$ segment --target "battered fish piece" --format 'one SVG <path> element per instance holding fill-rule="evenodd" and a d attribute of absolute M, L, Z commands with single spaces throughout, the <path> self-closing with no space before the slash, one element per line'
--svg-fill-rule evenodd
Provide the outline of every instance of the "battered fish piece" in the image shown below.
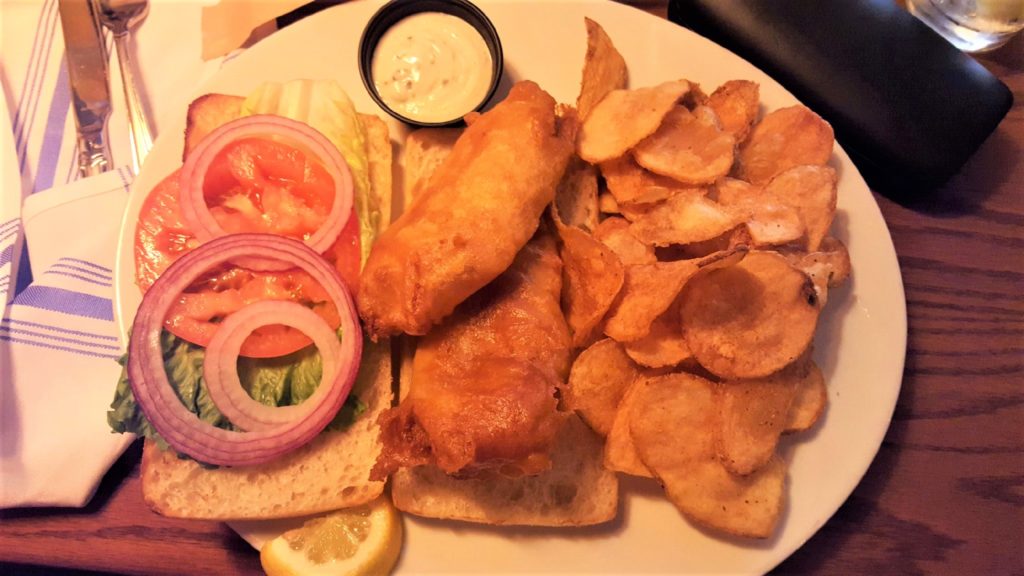
<path fill-rule="evenodd" d="M 400 333 L 422 335 L 454 311 L 456 306 L 504 272 L 536 231 L 541 214 L 552 200 L 573 149 L 570 135 L 556 123 L 554 99 L 531 81 L 518 82 L 504 101 L 474 121 L 457 141 L 451 153 L 419 191 L 410 208 L 377 239 L 362 274 L 357 307 L 372 339 Z"/>
<path fill-rule="evenodd" d="M 570 365 L 571 336 L 559 306 L 562 267 L 552 236 L 544 229 L 520 253 L 509 270 L 458 307 L 454 314 L 420 341 L 414 358 L 410 391 L 400 407 L 391 410 L 380 418 L 384 448 L 372 477 L 383 478 L 398 468 L 433 463 L 449 474 L 470 475 L 489 469 L 510 476 L 540 473 L 550 467 L 549 453 L 568 413 L 558 412 L 556 392 L 566 381 Z"/>

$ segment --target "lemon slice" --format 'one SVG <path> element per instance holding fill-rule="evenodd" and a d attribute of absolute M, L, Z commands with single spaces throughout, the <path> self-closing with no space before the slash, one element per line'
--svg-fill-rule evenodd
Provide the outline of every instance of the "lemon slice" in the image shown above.
<path fill-rule="evenodd" d="M 269 576 L 318 575 L 349 575 L 388 574 L 396 562 L 401 548 L 402 532 L 400 517 L 387 496 L 383 496 L 368 505 L 342 510 L 307 520 L 301 527 L 290 530 L 264 544 L 260 554 L 262 567 Z"/>

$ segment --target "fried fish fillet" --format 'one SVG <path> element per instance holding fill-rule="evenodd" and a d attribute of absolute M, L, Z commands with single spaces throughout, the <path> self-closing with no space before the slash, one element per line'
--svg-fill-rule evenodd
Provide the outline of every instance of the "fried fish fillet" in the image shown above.
<path fill-rule="evenodd" d="M 540 473 L 550 467 L 549 453 L 568 414 L 558 411 L 556 392 L 566 380 L 570 364 L 571 339 L 559 305 L 561 286 L 561 263 L 552 236 L 544 229 L 518 255 L 511 268 L 458 307 L 454 314 L 420 341 L 414 358 L 410 393 L 401 405 L 382 416 L 382 438 L 385 446 L 373 475 L 382 479 L 397 468 L 433 463 L 449 474 L 471 475 L 488 469 L 512 476 Z"/>
<path fill-rule="evenodd" d="M 450 155 L 434 172 L 407 211 L 378 238 L 363 271 L 359 293 L 359 312 L 372 339 L 403 332 L 420 336 L 451 313 L 457 305 L 505 271 L 536 231 L 543 210 L 554 198 L 556 187 L 567 165 L 573 146 L 567 130 L 559 130 L 553 98 L 531 81 L 517 83 L 504 101 L 475 120 L 457 141 Z"/>

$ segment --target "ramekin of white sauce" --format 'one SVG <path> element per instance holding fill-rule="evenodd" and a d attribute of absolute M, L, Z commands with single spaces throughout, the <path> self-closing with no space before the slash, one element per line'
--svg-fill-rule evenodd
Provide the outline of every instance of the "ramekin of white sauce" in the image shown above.
<path fill-rule="evenodd" d="M 477 7 L 463 0 L 396 0 L 384 6 L 370 21 L 361 41 L 360 68 L 364 83 L 374 100 L 393 116 L 407 123 L 426 126 L 435 126 L 457 123 L 468 113 L 482 108 L 495 90 L 500 79 L 502 60 L 500 41 L 492 25 Z"/>

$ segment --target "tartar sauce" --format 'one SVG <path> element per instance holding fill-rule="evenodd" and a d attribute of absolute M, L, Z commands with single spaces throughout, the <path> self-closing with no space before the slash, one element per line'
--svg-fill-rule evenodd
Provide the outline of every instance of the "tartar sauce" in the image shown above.
<path fill-rule="evenodd" d="M 423 12 L 406 17 L 387 30 L 379 40 L 373 56 L 372 73 L 374 84 L 381 99 L 396 112 L 412 120 L 423 122 L 444 122 L 462 117 L 482 103 L 488 92 L 492 81 L 492 61 L 490 52 L 481 34 L 469 23 L 453 15 L 437 12 Z"/>

